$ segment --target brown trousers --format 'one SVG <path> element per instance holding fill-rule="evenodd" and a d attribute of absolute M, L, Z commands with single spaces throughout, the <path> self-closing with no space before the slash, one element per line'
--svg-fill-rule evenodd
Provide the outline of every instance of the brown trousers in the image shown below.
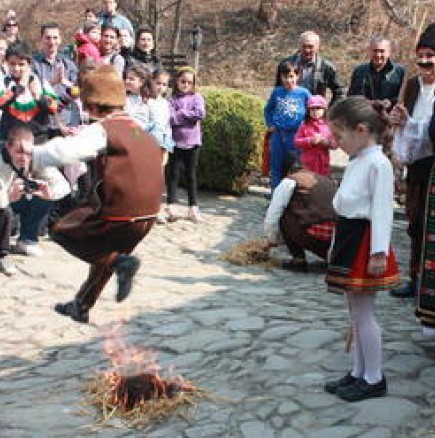
<path fill-rule="evenodd" d="M 425 211 L 427 192 L 427 182 L 425 183 L 417 183 L 407 184 L 405 209 L 408 220 L 408 227 L 407 232 L 410 237 L 411 249 L 409 264 L 409 273 L 412 280 L 416 279 L 420 271 L 422 255 L 422 246 L 424 229 Z"/>
<path fill-rule="evenodd" d="M 305 249 L 315 254 L 319 257 L 325 259 L 330 246 L 330 241 L 320 240 L 306 232 L 306 228 L 302 227 L 298 221 L 288 215 L 284 214 L 281 218 L 280 223 L 281 234 L 282 234 L 284 241 L 292 257 L 302 259 L 300 258 L 305 258 Z"/>
<path fill-rule="evenodd" d="M 89 274 L 76 296 L 76 299 L 84 310 L 90 309 L 96 302 L 105 286 L 115 271 L 115 261 L 118 255 L 131 253 L 139 242 L 145 237 L 155 222 L 155 218 L 137 222 L 110 222 L 93 215 L 84 207 L 73 211 L 59 220 L 53 227 L 50 234 L 53 240 L 60 245 L 71 254 L 90 264 Z"/>

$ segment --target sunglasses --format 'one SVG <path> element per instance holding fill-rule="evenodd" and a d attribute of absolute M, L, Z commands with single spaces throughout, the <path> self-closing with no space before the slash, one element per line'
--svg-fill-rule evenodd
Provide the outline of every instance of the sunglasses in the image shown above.
<path fill-rule="evenodd" d="M 18 27 L 18 23 L 8 23 L 4 26 L 7 27 Z"/>

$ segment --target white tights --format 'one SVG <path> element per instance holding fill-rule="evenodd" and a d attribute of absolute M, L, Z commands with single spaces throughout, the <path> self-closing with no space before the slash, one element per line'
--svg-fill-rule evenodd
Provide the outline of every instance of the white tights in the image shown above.
<path fill-rule="evenodd" d="M 382 360 L 381 331 L 379 326 L 376 321 L 374 313 L 374 305 L 376 294 L 362 293 L 347 293 L 347 298 L 354 342 L 354 366 L 351 374 L 355 377 L 362 378 L 370 384 L 378 383 L 382 378 Z"/>

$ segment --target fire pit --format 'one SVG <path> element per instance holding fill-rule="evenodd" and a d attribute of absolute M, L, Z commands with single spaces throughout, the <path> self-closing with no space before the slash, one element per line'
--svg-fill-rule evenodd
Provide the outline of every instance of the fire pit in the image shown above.
<path fill-rule="evenodd" d="M 161 421 L 173 414 L 177 414 L 183 417 L 189 417 L 191 408 L 195 406 L 198 399 L 204 397 L 205 393 L 188 381 L 179 376 L 164 378 L 159 375 L 160 367 L 157 363 L 157 353 L 151 349 L 144 349 L 124 342 L 119 325 L 109 332 L 104 343 L 104 349 L 112 363 L 112 367 L 104 372 L 98 373 L 87 386 L 86 390 L 89 396 L 89 404 L 97 409 L 98 422 L 104 423 L 115 417 L 123 421 L 126 426 L 137 428 L 146 426 L 151 423 Z"/>

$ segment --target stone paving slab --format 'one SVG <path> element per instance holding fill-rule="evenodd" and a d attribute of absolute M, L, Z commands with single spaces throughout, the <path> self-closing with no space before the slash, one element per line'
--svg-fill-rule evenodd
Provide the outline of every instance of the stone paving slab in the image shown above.
<path fill-rule="evenodd" d="M 0 438 L 77 437 L 101 436 L 117 438 L 143 436 L 154 438 L 238 437 L 309 438 L 363 437 L 368 438 L 435 438 L 435 340 L 424 338 L 414 317 L 412 303 L 395 300 L 382 293 L 378 299 L 377 314 L 383 329 L 385 370 L 389 386 L 389 397 L 350 404 L 322 391 L 324 380 L 340 375 L 349 369 L 352 357 L 344 352 L 342 339 L 347 327 L 347 316 L 342 297 L 326 293 L 322 274 L 291 273 L 275 268 L 233 266 L 220 260 L 219 255 L 241 240 L 259 237 L 267 201 L 258 195 L 241 197 L 202 195 L 201 202 L 207 221 L 196 225 L 184 220 L 155 227 L 136 251 L 142 262 L 131 297 L 122 304 L 114 303 L 115 282 L 111 281 L 93 311 L 90 325 L 80 325 L 53 312 L 54 303 L 72 298 L 88 268 L 47 240 L 41 242 L 46 254 L 41 259 L 12 256 L 21 272 L 13 278 L 1 277 L 0 356 Z M 105 329 L 124 319 L 128 341 L 144 348 L 151 347 L 160 352 L 159 361 L 164 370 L 172 369 L 221 398 L 220 402 L 200 401 L 192 419 L 173 418 L 146 430 L 129 430 L 114 418 L 103 429 L 96 427 L 93 410 L 83 410 L 84 385 L 97 370 L 107 369 L 109 363 L 102 349 Z M 397 219 L 394 230 L 394 242 L 401 265 L 405 267 L 409 248 L 405 223 Z M 286 258 L 286 251 L 281 248 L 273 251 L 275 257 Z"/>

